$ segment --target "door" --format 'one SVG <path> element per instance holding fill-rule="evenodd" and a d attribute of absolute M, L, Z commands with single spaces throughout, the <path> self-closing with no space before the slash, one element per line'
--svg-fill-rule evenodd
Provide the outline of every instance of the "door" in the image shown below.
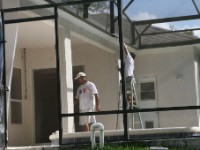
<path fill-rule="evenodd" d="M 57 84 L 56 69 L 54 68 L 52 69 L 47 69 L 35 70 L 34 73 L 34 87 L 35 107 L 35 142 L 38 143 L 48 143 L 50 142 L 49 137 L 52 133 L 59 129 L 58 122 L 58 108 L 57 89 Z"/>

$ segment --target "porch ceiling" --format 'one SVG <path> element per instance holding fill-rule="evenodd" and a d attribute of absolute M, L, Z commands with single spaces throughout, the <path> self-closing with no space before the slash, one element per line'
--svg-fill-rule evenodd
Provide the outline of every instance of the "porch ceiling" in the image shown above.
<path fill-rule="evenodd" d="M 17 47 L 22 48 L 37 48 L 50 47 L 54 47 L 55 43 L 54 26 L 51 22 L 43 21 L 38 21 L 36 22 L 32 22 L 20 23 L 19 26 L 18 39 L 17 43 Z"/>
<path fill-rule="evenodd" d="M 54 26 L 53 22 L 49 21 L 38 21 L 36 22 L 32 22 L 20 23 L 19 25 L 19 29 L 17 45 L 18 48 L 39 48 L 50 47 L 54 47 L 55 45 L 55 35 Z M 71 44 L 76 45 L 81 45 L 85 43 L 85 41 L 83 40 L 72 37 L 72 39 L 71 39 L 73 43 Z"/>

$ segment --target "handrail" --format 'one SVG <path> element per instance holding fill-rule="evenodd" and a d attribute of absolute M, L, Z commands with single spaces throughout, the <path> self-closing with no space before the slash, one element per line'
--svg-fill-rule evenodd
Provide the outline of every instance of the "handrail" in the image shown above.
<path fill-rule="evenodd" d="M 94 149 L 96 145 L 95 138 L 95 130 L 98 129 L 99 129 L 100 133 L 99 137 L 100 145 L 100 149 L 103 149 L 104 145 L 104 127 L 102 123 L 94 123 L 93 125 L 92 123 L 90 130 L 91 128 L 91 148 Z"/>

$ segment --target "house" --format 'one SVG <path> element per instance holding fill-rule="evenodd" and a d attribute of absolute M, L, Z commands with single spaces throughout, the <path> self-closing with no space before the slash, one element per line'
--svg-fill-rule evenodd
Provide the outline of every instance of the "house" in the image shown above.
<path fill-rule="evenodd" d="M 41 20 L 43 21 L 25 22 L 5 25 L 6 51 L 9 51 L 6 55 L 7 66 L 6 70 L 7 84 L 10 90 L 9 103 L 7 104 L 9 113 L 8 122 L 8 145 L 12 146 L 19 145 L 31 145 L 35 143 L 44 143 L 49 141 L 49 135 L 59 129 L 58 122 L 58 105 L 57 92 L 56 61 L 55 38 L 55 26 L 53 20 Z M 116 51 L 118 48 L 118 40 L 106 34 L 65 12 L 59 11 L 59 45 L 60 49 L 59 53 L 61 96 L 62 113 L 74 113 L 73 94 L 73 79 L 78 71 L 85 71 L 89 80 L 95 83 L 98 89 L 102 110 L 115 110 L 118 106 L 118 94 L 119 96 L 118 80 L 119 74 L 116 68 L 118 61 L 118 55 Z M 117 115 L 109 115 L 105 116 L 101 115 L 96 118 L 103 123 L 107 129 L 115 129 L 117 122 Z M 71 133 L 76 131 L 73 117 L 63 118 L 63 132 Z M 16 13 L 14 17 L 35 17 L 37 13 L 30 11 L 22 12 Z M 19 4 L 16 2 L 16 7 L 26 5 L 27 1 Z M 38 13 L 46 13 L 44 9 Z M 112 118 L 112 124 L 108 121 Z M 11 81 L 11 73 L 13 75 Z M 18 138 L 19 133 L 21 138 Z"/>
<path fill-rule="evenodd" d="M 6 13 L 6 21 L 17 19 L 29 18 L 27 22 L 25 21 L 18 23 L 9 23 L 5 24 L 6 56 L 6 86 L 10 89 L 7 95 L 8 125 L 8 146 L 23 146 L 49 142 L 49 135 L 58 130 L 59 126 L 58 118 L 59 114 L 59 105 L 62 114 L 73 113 L 77 111 L 77 107 L 73 103 L 73 97 L 76 90 L 77 86 L 73 79 L 77 72 L 82 71 L 86 72 L 88 79 L 96 84 L 99 93 L 101 108 L 102 111 L 119 110 L 119 96 L 120 92 L 119 79 L 119 73 L 116 68 L 118 64 L 119 54 L 119 46 L 118 39 L 77 18 L 61 9 L 58 10 L 58 27 L 59 51 L 55 51 L 56 39 L 54 19 L 46 19 L 54 13 L 54 8 L 45 8 L 36 10 L 34 9 L 10 13 Z M 136 63 L 135 72 L 137 83 L 140 108 L 170 107 L 175 106 L 182 106 L 199 105 L 199 45 L 178 46 L 173 47 L 139 50 L 129 47 L 131 51 L 135 52 L 137 56 L 135 61 Z M 199 114 L 198 110 L 186 110 L 182 111 L 152 112 L 141 112 L 142 120 L 146 128 L 175 127 L 184 127 L 199 126 Z M 114 130 L 123 129 L 123 125 L 122 118 L 115 114 L 108 115 L 98 115 L 97 120 L 103 123 L 106 130 Z M 78 117 L 66 117 L 62 119 L 63 133 L 73 133 L 79 131 L 78 121 Z M 26 1 L 14 1 L 8 0 L 4 2 L 4 8 L 28 6 L 33 5 L 43 5 L 48 2 L 37 2 L 32 0 Z M 43 16 L 44 20 L 31 21 L 31 18 Z M 173 121 L 175 117 L 177 121 Z M 60 82 L 60 87 L 57 86 Z"/>

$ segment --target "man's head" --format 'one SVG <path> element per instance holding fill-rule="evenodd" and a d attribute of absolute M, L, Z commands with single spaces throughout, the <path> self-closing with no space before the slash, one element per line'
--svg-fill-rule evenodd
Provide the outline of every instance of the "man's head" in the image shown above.
<path fill-rule="evenodd" d="M 76 75 L 75 80 L 77 80 L 80 84 L 84 84 L 87 80 L 86 79 L 86 74 L 84 72 L 80 72 Z"/>
<path fill-rule="evenodd" d="M 136 55 L 132 52 L 129 52 L 132 58 L 135 59 Z"/>

